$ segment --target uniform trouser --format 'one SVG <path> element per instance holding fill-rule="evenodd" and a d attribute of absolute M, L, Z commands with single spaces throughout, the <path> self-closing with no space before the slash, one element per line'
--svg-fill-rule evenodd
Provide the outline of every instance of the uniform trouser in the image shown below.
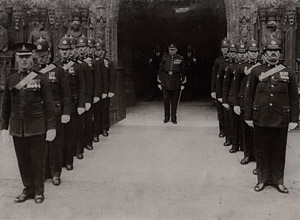
<path fill-rule="evenodd" d="M 70 122 L 68 122 L 65 126 L 65 134 L 64 139 L 65 147 L 64 151 L 65 163 L 71 165 L 73 164 L 73 157 L 75 153 L 82 153 L 83 151 L 83 115 L 79 116 L 76 111 L 75 113 L 71 113 L 71 117 Z"/>
<path fill-rule="evenodd" d="M 224 119 L 225 133 L 226 141 L 232 142 L 231 141 L 231 129 L 230 114 L 230 110 L 225 108 L 225 107 L 222 106 L 222 110 L 224 115 Z"/>
<path fill-rule="evenodd" d="M 241 110 L 241 118 L 242 136 L 242 143 L 243 145 L 244 157 L 248 157 L 253 159 L 254 158 L 255 160 L 255 154 L 253 128 L 248 125 L 245 121 L 244 116 L 244 110 Z"/>
<path fill-rule="evenodd" d="M 28 137 L 13 137 L 14 144 L 20 172 L 23 184 L 25 188 L 23 192 L 25 192 L 28 194 L 40 194 L 44 193 L 45 166 L 46 157 L 47 151 L 47 143 L 45 139 L 45 134 L 39 135 Z"/>
<path fill-rule="evenodd" d="M 48 143 L 48 152 L 49 160 L 50 174 L 52 177 L 57 176 L 55 177 L 60 177 L 61 176 L 63 160 L 64 137 L 64 124 L 61 123 L 61 117 L 57 117 L 56 120 L 56 135 L 55 139 L 51 142 Z"/>
<path fill-rule="evenodd" d="M 93 114 L 93 104 L 92 106 L 89 110 L 84 113 L 84 145 L 92 145 L 93 133 L 93 118 L 92 120 Z"/>
<path fill-rule="evenodd" d="M 240 143 L 240 135 L 241 131 L 240 120 L 241 122 L 240 116 L 235 113 L 234 110 L 233 106 L 230 105 L 229 110 L 230 123 L 231 131 L 231 137 L 232 147 L 236 149 L 239 149 Z"/>
<path fill-rule="evenodd" d="M 110 125 L 109 115 L 110 107 L 110 98 L 107 97 L 107 98 L 100 100 L 100 124 L 99 122 L 100 128 L 100 133 L 102 133 L 102 130 L 107 130 L 108 132 Z"/>
<path fill-rule="evenodd" d="M 279 184 L 283 184 L 284 178 L 285 159 L 286 153 L 287 134 L 288 130 L 287 128 L 269 128 L 254 126 L 256 154 L 257 170 L 258 183 L 263 183 L 267 184 L 270 183 L 275 185 Z"/>
<path fill-rule="evenodd" d="M 216 101 L 216 106 L 218 115 L 219 127 L 220 133 L 225 133 L 225 121 L 223 108 L 222 103 L 217 100 Z"/>
<path fill-rule="evenodd" d="M 93 123 L 93 135 L 94 137 L 98 137 L 99 136 L 101 132 L 100 128 L 101 118 L 100 119 L 101 113 L 100 115 L 101 107 L 101 103 L 99 100 L 97 103 L 93 104 L 93 114 L 94 118 Z"/>
<path fill-rule="evenodd" d="M 170 111 L 172 117 L 176 117 L 178 101 L 179 100 L 180 90 L 168 90 L 164 88 L 163 87 L 163 91 L 164 109 L 165 118 L 166 116 L 169 117 L 170 115 Z M 171 112 L 170 109 L 170 104 L 171 106 Z"/>

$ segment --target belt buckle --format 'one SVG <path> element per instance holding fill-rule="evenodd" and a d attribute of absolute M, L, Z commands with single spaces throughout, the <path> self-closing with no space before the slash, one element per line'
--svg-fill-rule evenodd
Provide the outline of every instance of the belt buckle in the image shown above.
<path fill-rule="evenodd" d="M 169 71 L 169 75 L 173 75 L 173 72 L 171 71 Z"/>

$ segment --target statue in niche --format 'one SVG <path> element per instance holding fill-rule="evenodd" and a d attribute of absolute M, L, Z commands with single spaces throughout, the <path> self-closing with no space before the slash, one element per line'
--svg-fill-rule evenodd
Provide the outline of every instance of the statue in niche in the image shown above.
<path fill-rule="evenodd" d="M 74 18 L 74 19 L 69 30 L 68 29 L 67 35 L 72 36 L 77 39 L 81 36 L 82 36 L 81 25 L 78 17 Z"/>
<path fill-rule="evenodd" d="M 271 37 L 274 38 L 275 38 L 280 41 L 281 41 L 281 31 L 279 27 L 279 23 L 274 20 L 269 20 L 266 25 L 266 28 L 264 36 L 263 35 L 262 41 L 263 45 L 264 45 L 267 39 Z"/>
<path fill-rule="evenodd" d="M 0 7 L 0 54 L 6 52 L 8 49 L 8 33 L 6 28 L 4 27 L 8 25 L 8 16 L 6 12 L 5 13 L 5 8 Z"/>
<path fill-rule="evenodd" d="M 250 27 L 249 23 L 249 19 L 246 19 L 246 18 L 244 15 L 240 22 L 240 32 L 241 40 L 245 43 L 247 43 L 249 40 Z"/>
<path fill-rule="evenodd" d="M 51 41 L 50 36 L 47 30 L 46 29 L 46 25 L 45 21 L 40 21 L 42 22 L 37 21 L 33 21 L 33 30 L 29 35 L 27 42 L 36 45 L 37 40 L 41 38 L 42 38 L 48 41 L 50 44 L 51 46 Z"/>

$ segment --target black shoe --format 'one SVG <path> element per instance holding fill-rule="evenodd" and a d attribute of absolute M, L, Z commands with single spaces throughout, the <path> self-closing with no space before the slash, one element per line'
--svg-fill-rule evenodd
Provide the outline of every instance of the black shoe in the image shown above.
<path fill-rule="evenodd" d="M 232 143 L 231 142 L 226 140 L 223 145 L 226 146 L 230 146 Z"/>
<path fill-rule="evenodd" d="M 66 167 L 67 170 L 73 170 L 73 165 L 71 164 L 67 164 Z"/>
<path fill-rule="evenodd" d="M 34 194 L 32 194 L 22 193 L 21 195 L 17 196 L 14 200 L 15 203 L 20 203 L 24 202 L 28 199 L 32 199 L 34 198 Z"/>
<path fill-rule="evenodd" d="M 169 122 L 170 118 L 169 116 L 165 116 L 163 123 L 164 122 L 165 123 Z"/>
<path fill-rule="evenodd" d="M 252 171 L 253 175 L 257 175 L 257 169 L 256 168 Z"/>
<path fill-rule="evenodd" d="M 222 131 L 219 135 L 219 138 L 224 138 L 225 136 L 225 135 Z"/>
<path fill-rule="evenodd" d="M 238 150 L 238 148 L 234 147 L 233 147 L 228 151 L 231 153 L 236 153 Z"/>
<path fill-rule="evenodd" d="M 177 124 L 177 120 L 176 116 L 172 116 L 174 117 L 171 117 L 171 120 L 173 124 Z"/>
<path fill-rule="evenodd" d="M 38 194 L 34 196 L 36 197 L 34 198 L 36 203 L 39 204 L 43 202 L 44 200 L 44 195 L 42 194 Z"/>
<path fill-rule="evenodd" d="M 249 157 L 245 157 L 239 162 L 243 165 L 245 165 L 249 163 L 250 162 L 250 158 Z"/>
<path fill-rule="evenodd" d="M 106 131 L 108 130 L 103 130 L 103 136 L 105 137 L 109 136 L 108 132 Z"/>
<path fill-rule="evenodd" d="M 52 179 L 52 183 L 55 185 L 60 185 L 61 181 L 60 177 L 56 176 L 55 175 Z"/>
<path fill-rule="evenodd" d="M 93 137 L 93 142 L 99 142 L 99 137 Z"/>
<path fill-rule="evenodd" d="M 254 191 L 258 192 L 263 190 L 265 186 L 265 184 L 263 183 L 259 183 L 255 185 L 257 186 L 254 187 Z"/>
<path fill-rule="evenodd" d="M 81 153 L 79 153 L 75 156 L 77 156 L 77 158 L 81 160 L 82 158 L 83 160 L 83 154 Z"/>
<path fill-rule="evenodd" d="M 277 184 L 279 185 L 274 185 L 277 190 L 282 193 L 286 193 L 285 194 L 289 193 L 289 190 L 286 188 L 288 187 L 286 187 L 282 184 Z"/>
<path fill-rule="evenodd" d="M 85 148 L 89 150 L 93 150 L 93 146 L 91 145 L 86 145 Z"/>

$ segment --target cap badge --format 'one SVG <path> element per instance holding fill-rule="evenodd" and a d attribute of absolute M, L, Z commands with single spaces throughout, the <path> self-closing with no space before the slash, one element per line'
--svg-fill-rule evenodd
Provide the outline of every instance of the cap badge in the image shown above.
<path fill-rule="evenodd" d="M 63 39 L 62 44 L 67 44 L 67 42 L 68 41 L 64 40 Z"/>
<path fill-rule="evenodd" d="M 37 49 L 40 50 L 42 49 L 42 45 L 38 44 L 40 45 L 37 45 Z"/>
<path fill-rule="evenodd" d="M 271 41 L 272 46 L 273 45 L 276 45 L 276 41 L 272 40 L 274 41 Z"/>

